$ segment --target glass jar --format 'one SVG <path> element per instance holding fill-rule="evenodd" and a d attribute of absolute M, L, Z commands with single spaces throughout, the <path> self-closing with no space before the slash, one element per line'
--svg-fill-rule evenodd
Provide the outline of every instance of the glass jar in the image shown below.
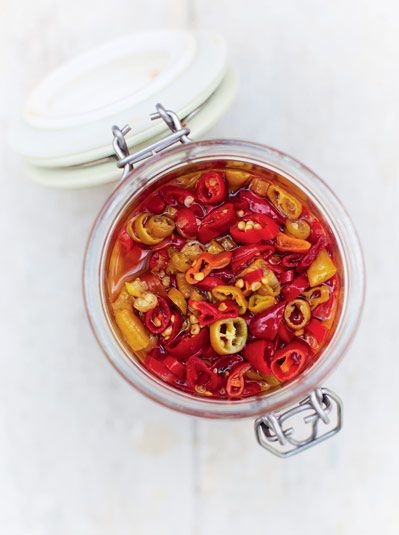
<path fill-rule="evenodd" d="M 84 291 L 86 307 L 93 331 L 102 349 L 113 366 L 133 387 L 160 404 L 183 413 L 207 418 L 241 418 L 253 416 L 262 416 L 257 421 L 258 439 L 262 445 L 270 449 L 284 441 L 290 433 L 284 430 L 285 417 L 279 420 L 276 411 L 280 411 L 310 395 L 305 401 L 298 405 L 295 414 L 308 408 L 310 421 L 322 420 L 327 423 L 327 413 L 335 405 L 339 414 L 341 409 L 339 399 L 329 391 L 318 389 L 322 382 L 332 371 L 344 356 L 354 336 L 360 319 L 364 295 L 364 270 L 362 254 L 356 232 L 347 213 L 339 200 L 327 184 L 308 168 L 293 158 L 275 149 L 259 144 L 239 140 L 219 139 L 208 141 L 186 143 L 152 156 L 136 169 L 128 168 L 123 180 L 108 199 L 95 220 L 87 245 L 84 267 Z M 279 390 L 256 397 L 236 401 L 216 400 L 196 397 L 177 390 L 160 381 L 134 360 L 120 341 L 107 306 L 105 279 L 107 257 L 112 236 L 128 206 L 148 187 L 160 181 L 167 174 L 178 172 L 189 165 L 202 165 L 207 161 L 222 162 L 228 160 L 262 167 L 276 172 L 302 191 L 320 213 L 334 234 L 342 261 L 343 294 L 340 313 L 334 334 L 316 362 L 296 379 Z M 283 455 L 291 454 L 318 441 L 317 432 L 313 431 L 307 439 L 300 441 L 290 441 L 292 447 L 288 453 L 277 453 Z M 336 422 L 333 432 L 340 428 L 340 422 Z M 331 429 L 325 432 L 324 439 L 332 433 Z"/>

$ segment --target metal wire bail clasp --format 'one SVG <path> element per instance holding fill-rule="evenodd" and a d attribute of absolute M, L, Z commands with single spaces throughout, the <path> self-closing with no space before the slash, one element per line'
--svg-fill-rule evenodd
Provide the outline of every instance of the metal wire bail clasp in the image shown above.
<path fill-rule="evenodd" d="M 342 427 L 342 402 L 336 394 L 325 388 L 318 388 L 298 404 L 284 412 L 268 414 L 259 418 L 255 421 L 255 432 L 259 444 L 279 457 L 287 457 L 292 456 L 323 441 L 337 433 Z M 295 427 L 286 426 L 288 421 L 294 419 Z M 299 439 L 299 427 L 305 428 L 303 435 Z M 294 418 L 301 414 L 303 419 Z"/>
<path fill-rule="evenodd" d="M 122 129 L 115 125 L 112 127 L 113 141 L 112 146 L 118 161 L 117 166 L 123 169 L 122 180 L 126 177 L 133 168 L 134 164 L 140 161 L 150 157 L 178 142 L 183 143 L 190 143 L 189 139 L 190 129 L 184 126 L 176 113 L 170 110 L 166 110 L 162 104 L 158 103 L 156 106 L 156 111 L 149 116 L 151 120 L 162 119 L 166 124 L 172 133 L 137 152 L 130 154 L 128 146 L 125 137 L 131 129 L 130 125 L 125 125 Z"/>

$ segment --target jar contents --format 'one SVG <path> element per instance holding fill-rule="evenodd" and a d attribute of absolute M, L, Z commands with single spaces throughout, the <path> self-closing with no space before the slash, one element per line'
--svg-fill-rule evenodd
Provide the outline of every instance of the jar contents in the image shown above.
<path fill-rule="evenodd" d="M 137 205 L 126 210 L 122 225 L 115 231 L 107 266 L 107 281 L 109 308 L 119 334 L 132 356 L 152 374 L 169 385 L 192 395 L 216 399 L 236 400 L 273 391 L 297 377 L 318 359 L 333 333 L 338 313 L 340 286 L 340 257 L 330 228 L 301 192 L 274 171 L 259 172 L 250 167 L 229 169 L 221 166 L 176 176 L 143 194 Z"/>

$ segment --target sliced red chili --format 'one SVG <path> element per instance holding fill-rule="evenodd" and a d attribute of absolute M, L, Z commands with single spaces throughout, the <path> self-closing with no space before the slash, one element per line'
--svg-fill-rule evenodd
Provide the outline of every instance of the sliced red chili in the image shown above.
<path fill-rule="evenodd" d="M 274 347 L 272 343 L 268 341 L 264 340 L 257 340 L 247 344 L 243 351 L 243 355 L 246 360 L 251 364 L 253 368 L 257 370 L 261 373 L 268 376 L 271 372 L 269 362 L 274 352 Z"/>
<path fill-rule="evenodd" d="M 282 289 L 282 294 L 284 298 L 288 301 L 290 301 L 298 297 L 305 289 L 309 287 L 309 283 L 308 278 L 306 274 L 304 274 L 296 278 L 287 286 Z"/>
<path fill-rule="evenodd" d="M 244 245 L 239 247 L 233 251 L 231 266 L 234 273 L 237 273 L 241 271 L 252 261 L 259 255 L 264 258 L 270 256 L 274 252 L 274 248 L 272 245 L 268 245 Z"/>
<path fill-rule="evenodd" d="M 205 216 L 200 225 L 198 231 L 198 238 L 201 243 L 207 243 L 213 239 L 218 237 L 226 233 L 235 220 L 236 214 L 232 203 L 225 203 L 223 205 L 213 209 Z"/>
<path fill-rule="evenodd" d="M 199 312 L 198 321 L 200 325 L 209 325 L 221 319 L 234 318 L 239 316 L 239 307 L 234 301 L 226 301 L 222 302 L 217 305 L 204 301 L 189 300 L 189 304 L 195 311 Z"/>
<path fill-rule="evenodd" d="M 299 253 L 290 253 L 292 254 L 288 254 L 283 257 L 282 256 L 281 263 L 282 265 L 288 268 L 295 268 L 299 263 L 302 259 L 304 255 Z"/>
<path fill-rule="evenodd" d="M 282 272 L 278 274 L 278 277 L 279 281 L 282 285 L 291 283 L 294 279 L 294 271 L 292 268 L 291 270 L 287 270 Z"/>
<path fill-rule="evenodd" d="M 162 250 L 156 251 L 151 255 L 151 257 L 149 263 L 149 269 L 154 272 L 158 272 L 166 269 L 167 266 L 169 261 L 169 256 L 168 252 L 164 249 L 160 249 Z"/>
<path fill-rule="evenodd" d="M 191 239 L 195 237 L 198 229 L 198 225 L 196 217 L 192 210 L 187 208 L 181 208 L 177 210 L 175 217 L 175 222 L 176 228 L 178 233 L 185 238 L 189 238 Z"/>
<path fill-rule="evenodd" d="M 255 244 L 263 240 L 269 240 L 274 238 L 280 231 L 279 225 L 269 217 L 263 214 L 257 214 L 255 213 L 250 215 L 245 216 L 238 222 L 230 228 L 230 233 L 232 237 L 237 243 L 244 244 Z"/>
<path fill-rule="evenodd" d="M 279 213 L 278 211 L 268 200 L 249 190 L 243 190 L 238 193 L 238 198 L 247 202 L 249 207 L 250 211 L 255 213 L 264 214 L 270 217 L 280 224 L 283 224 L 286 218 Z"/>
<path fill-rule="evenodd" d="M 208 348 L 209 344 L 209 332 L 207 328 L 201 329 L 199 334 L 193 335 L 187 332 L 180 335 L 173 340 L 167 343 L 165 346 L 166 351 L 180 360 L 183 360 L 191 355 L 195 355 L 201 350 Z"/>
<path fill-rule="evenodd" d="M 207 291 L 209 291 L 216 287 L 224 284 L 224 281 L 220 278 L 215 276 L 209 275 L 202 281 L 198 282 L 196 286 L 202 290 Z"/>
<path fill-rule="evenodd" d="M 203 386 L 211 391 L 215 391 L 221 385 L 222 381 L 220 377 L 216 374 L 199 358 L 195 356 L 190 356 L 187 361 L 187 382 L 190 387 L 194 389 L 196 385 L 197 386 Z"/>
<path fill-rule="evenodd" d="M 169 306 L 167 302 L 164 298 L 158 296 L 158 304 L 156 308 L 150 310 L 145 313 L 145 322 L 146 326 L 151 333 L 155 334 L 159 334 L 165 330 L 169 324 L 171 317 L 171 311 Z"/>
<path fill-rule="evenodd" d="M 166 297 L 167 295 L 165 288 L 162 283 L 161 278 L 156 274 L 149 271 L 140 275 L 140 279 L 147 284 L 148 290 L 162 297 Z"/>
<path fill-rule="evenodd" d="M 126 254 L 127 253 L 132 250 L 135 245 L 135 244 L 133 240 L 130 236 L 125 229 L 122 229 L 119 234 L 118 238 L 121 248 L 122 252 Z"/>
<path fill-rule="evenodd" d="M 169 355 L 164 358 L 163 363 L 169 370 L 171 372 L 177 377 L 181 380 L 183 378 L 186 372 L 186 370 L 185 366 L 172 356 Z"/>
<path fill-rule="evenodd" d="M 318 342 L 321 345 L 319 346 L 323 345 L 327 337 L 328 333 L 328 328 L 323 325 L 320 321 L 314 318 L 312 318 L 310 322 L 307 324 L 306 328 L 306 332 L 315 337 Z"/>
<path fill-rule="evenodd" d="M 226 179 L 223 173 L 213 171 L 209 171 L 201 175 L 196 185 L 196 192 L 199 202 L 206 204 L 216 204 L 222 202 L 226 197 L 228 192 Z"/>
<path fill-rule="evenodd" d="M 287 326 L 285 322 L 282 322 L 279 327 L 278 334 L 281 339 L 285 344 L 289 343 L 293 340 L 294 336 L 294 334 Z"/>
<path fill-rule="evenodd" d="M 176 382 L 176 376 L 163 362 L 156 359 L 148 355 L 145 361 L 145 365 L 150 372 L 157 376 L 164 381 L 168 383 L 172 384 Z"/>
<path fill-rule="evenodd" d="M 327 243 L 326 236 L 320 235 L 317 240 L 306 253 L 301 260 L 297 265 L 297 271 L 300 272 L 307 270 L 313 262 L 321 250 L 326 247 Z"/>
<path fill-rule="evenodd" d="M 267 309 L 263 312 L 254 316 L 249 323 L 249 329 L 252 335 L 260 339 L 274 340 L 277 334 L 283 319 L 283 315 L 286 302 L 281 302 Z"/>
<path fill-rule="evenodd" d="M 145 212 L 147 211 L 154 214 L 162 214 L 166 207 L 166 201 L 161 197 L 159 193 L 154 193 L 148 197 L 143 203 L 140 207 L 141 210 Z"/>
<path fill-rule="evenodd" d="M 243 393 L 245 382 L 244 374 L 251 368 L 251 364 L 245 363 L 239 365 L 231 371 L 227 381 L 226 388 L 227 395 L 231 398 L 240 397 Z"/>
<path fill-rule="evenodd" d="M 169 206 L 174 206 L 178 205 L 182 206 L 189 207 L 194 203 L 195 198 L 194 194 L 192 190 L 176 186 L 166 185 L 160 190 L 160 194 L 165 200 Z"/>
<path fill-rule="evenodd" d="M 306 364 L 307 357 L 309 352 L 308 348 L 305 344 L 298 342 L 292 342 L 275 353 L 271 361 L 271 370 L 274 376 L 281 382 L 287 381 L 294 378 L 302 371 Z"/>

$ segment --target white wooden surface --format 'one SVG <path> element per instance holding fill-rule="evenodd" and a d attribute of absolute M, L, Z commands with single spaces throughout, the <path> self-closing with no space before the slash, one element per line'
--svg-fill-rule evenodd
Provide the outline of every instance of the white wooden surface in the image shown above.
<path fill-rule="evenodd" d="M 1 277 L 0 422 L 0 532 L 5 535 L 187 535 L 260 533 L 345 535 L 394 534 L 399 532 L 398 493 L 399 468 L 398 463 L 398 273 L 398 79 L 399 41 L 397 26 L 399 11 L 395 0 L 275 1 L 158 0 L 150 2 L 135 0 L 56 2 L 52 0 L 2 0 L 0 22 Z M 82 304 L 80 279 L 83 250 L 89 227 L 111 187 L 76 192 L 53 191 L 28 183 L 4 144 L 4 131 L 32 85 L 61 61 L 121 33 L 156 27 L 202 27 L 218 30 L 228 41 L 232 61 L 240 71 L 241 83 L 236 105 L 210 135 L 247 138 L 279 147 L 306 162 L 330 182 L 350 211 L 363 240 L 368 272 L 368 297 L 364 320 L 349 356 L 328 382 L 345 400 L 345 429 L 338 438 L 284 463 L 255 446 L 251 422 L 203 422 L 165 410 L 132 391 L 103 358 L 89 329 Z M 387 427 L 392 436 L 383 436 Z"/>

